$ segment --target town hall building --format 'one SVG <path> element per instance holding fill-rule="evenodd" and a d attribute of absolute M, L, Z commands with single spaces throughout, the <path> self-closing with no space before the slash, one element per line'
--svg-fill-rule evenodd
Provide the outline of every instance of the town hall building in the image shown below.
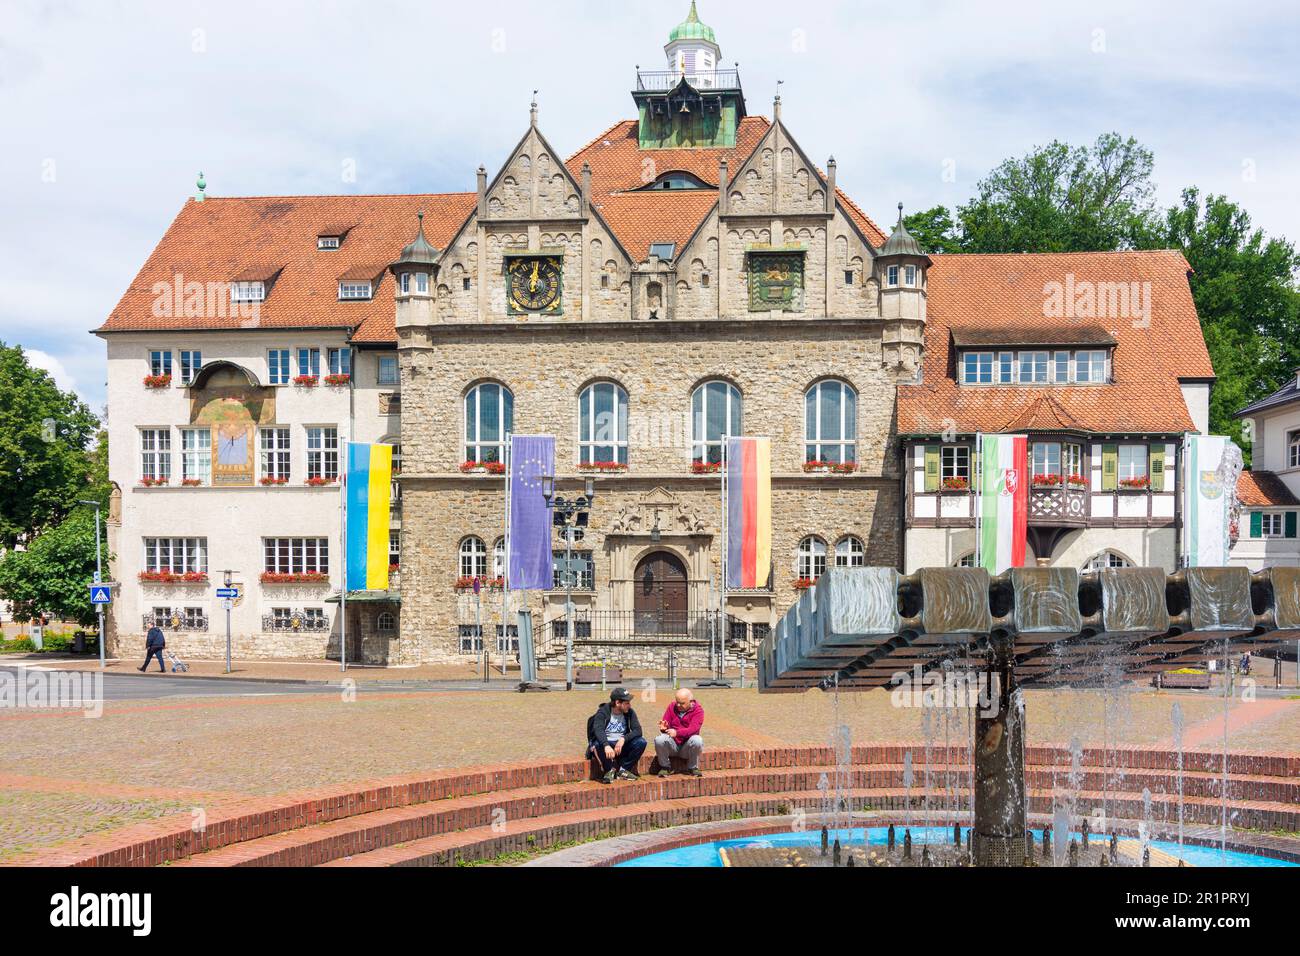
<path fill-rule="evenodd" d="M 337 657 L 341 651 L 339 470 L 346 441 L 387 442 L 396 446 L 390 590 L 347 595 L 348 659 L 400 665 L 514 655 L 517 611 L 531 608 L 548 658 L 569 634 L 564 604 L 572 597 L 577 659 L 640 663 L 675 648 L 682 663 L 705 655 L 716 634 L 738 655 L 752 650 L 791 602 L 829 567 L 960 565 L 973 552 L 972 437 L 982 430 L 1030 433 L 1037 498 L 1030 520 L 1034 560 L 1084 568 L 1123 562 L 1175 567 L 1180 529 L 1176 489 L 1182 435 L 1206 430 L 1211 370 L 1178 252 L 1063 256 L 929 256 L 899 222 L 886 234 L 837 185 L 836 160 L 816 161 L 797 140 L 775 98 L 770 118 L 750 113 L 738 70 L 724 67 L 718 39 L 693 7 L 668 40 L 665 69 L 636 73 L 632 118 L 614 123 L 566 159 L 548 140 L 535 102 L 515 148 L 497 169 L 478 168 L 474 191 L 441 195 L 221 198 L 200 195 L 186 204 L 99 333 L 108 344 L 113 573 L 125 586 L 114 606 L 115 637 L 131 644 L 152 620 L 170 629 L 168 644 L 206 656 L 225 643 L 213 588 L 229 575 L 242 594 L 232 613 L 236 657 Z M 596 496 L 571 559 L 559 562 L 552 591 L 505 591 L 506 452 L 510 435 L 554 435 L 556 494 L 575 498 L 591 480 Z M 771 438 L 772 565 L 767 582 L 744 592 L 723 588 L 722 440 L 737 435 Z M 1054 314 L 1046 287 L 1064 281 L 1136 289 L 1139 314 Z"/>

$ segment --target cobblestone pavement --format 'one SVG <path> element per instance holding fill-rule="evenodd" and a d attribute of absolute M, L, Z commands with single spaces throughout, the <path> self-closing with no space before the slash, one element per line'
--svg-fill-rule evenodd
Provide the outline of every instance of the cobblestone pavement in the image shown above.
<path fill-rule="evenodd" d="M 107 700 L 101 719 L 86 719 L 80 711 L 0 710 L 0 855 L 183 808 L 210 807 L 239 794 L 271 795 L 316 786 L 459 766 L 576 756 L 582 752 L 585 719 L 604 697 L 598 688 L 538 694 L 374 691 L 349 697 L 339 694 Z M 705 741 L 715 747 L 759 747 L 790 743 L 827 743 L 834 721 L 849 725 L 855 743 L 924 739 L 923 710 L 894 708 L 887 692 L 831 694 L 769 695 L 735 689 L 697 692 L 706 709 Z M 1136 688 L 1107 695 L 1099 691 L 1030 691 L 1026 696 L 1030 743 L 1067 743 L 1077 734 L 1084 745 L 1157 743 L 1169 739 L 1171 705 L 1178 700 L 1189 729 L 1222 720 L 1222 700 L 1211 696 Z M 1300 700 L 1284 700 L 1255 722 L 1234 711 L 1233 749 L 1300 751 Z M 638 697 L 635 707 L 649 732 L 672 695 L 664 682 L 652 702 Z M 966 713 L 958 710 L 946 730 L 953 745 L 966 741 Z M 941 712 L 931 711 L 931 739 L 941 744 L 946 734 Z M 647 693 L 639 683 L 628 683 L 637 695 Z"/>

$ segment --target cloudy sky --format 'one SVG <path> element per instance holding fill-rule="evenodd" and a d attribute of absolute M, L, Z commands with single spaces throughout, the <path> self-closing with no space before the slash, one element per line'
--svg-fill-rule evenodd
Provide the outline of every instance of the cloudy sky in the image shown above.
<path fill-rule="evenodd" d="M 0 0 L 0 329 L 0 340 L 18 344 L 99 410 L 104 400 L 103 342 L 88 333 L 105 318 L 204 171 L 210 196 L 471 191 L 479 163 L 495 170 L 525 128 L 532 91 L 539 88 L 543 131 L 567 155 L 634 110 L 630 95 L 636 67 L 663 68 L 662 46 L 690 0 L 627 3 L 608 0 L 476 0 L 472 3 L 249 0 Z M 771 2 L 767 0 L 700 0 L 700 18 L 715 28 L 727 62 L 738 61 L 751 112 L 768 114 L 780 80 L 787 123 L 812 158 L 837 157 L 841 184 L 877 221 L 891 222 L 898 200 L 912 210 L 967 200 L 976 181 L 1000 160 L 1056 138 L 1082 145 L 1111 130 L 1136 137 L 1155 151 L 1162 202 L 1192 183 L 1242 202 L 1266 231 L 1300 240 L 1296 156 L 1300 154 L 1299 9 L 1294 0 L 1091 2 Z"/>

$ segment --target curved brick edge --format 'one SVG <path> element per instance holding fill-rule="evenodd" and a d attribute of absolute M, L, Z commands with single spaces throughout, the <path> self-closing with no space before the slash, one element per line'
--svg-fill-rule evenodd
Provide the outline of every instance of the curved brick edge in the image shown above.
<path fill-rule="evenodd" d="M 195 827 L 192 814 L 180 814 L 88 836 L 10 861 L 7 865 L 68 866 L 152 866 L 173 862 L 231 845 L 362 814 L 446 799 L 591 779 L 591 766 L 585 759 L 554 762 L 504 764 L 448 770 L 349 783 L 267 797 L 229 801 L 207 814 L 204 827 Z M 713 750 L 705 753 L 705 770 L 735 770 L 835 765 L 832 747 L 804 745 L 774 748 Z M 1107 750 L 1092 748 L 1083 750 L 1082 765 L 1093 768 L 1174 770 L 1179 756 L 1171 750 L 1146 747 L 1124 747 Z M 1230 752 L 1228 774 L 1251 774 L 1285 779 L 1300 777 L 1300 754 Z M 918 758 L 925 746 L 920 742 L 857 745 L 852 748 L 853 765 L 900 764 L 908 751 Z M 1069 767 L 1072 757 L 1068 748 L 1056 745 L 1026 747 L 1026 763 L 1032 768 Z M 1198 750 L 1183 754 L 1183 768 L 1189 771 L 1222 772 L 1222 752 Z M 931 764 L 966 763 L 966 746 L 932 746 L 928 751 Z M 642 759 L 641 770 L 648 771 L 654 758 L 652 753 Z"/>
<path fill-rule="evenodd" d="M 653 854 L 719 841 L 790 832 L 801 818 L 785 816 L 707 822 L 613 837 L 605 840 L 557 851 L 522 864 L 526 867 L 608 867 Z M 1233 831 L 1226 842 L 1229 849 L 1300 864 L 1300 838 Z M 951 827 L 955 821 L 948 814 L 919 812 L 902 819 L 896 814 L 872 812 L 853 812 L 849 828 L 863 827 L 914 826 L 922 823 Z M 1207 827 L 1184 827 L 1184 841 L 1190 845 L 1214 847 L 1221 843 L 1218 829 Z M 802 826 L 815 831 L 824 825 L 831 826 L 835 821 L 818 813 L 802 817 Z M 1122 836 L 1139 836 L 1139 821 L 1117 820 L 1112 829 Z M 1051 815 L 1030 813 L 1030 826 L 1041 827 L 1053 823 Z M 1153 837 L 1160 840 L 1177 839 L 1177 833 L 1154 829 Z"/>

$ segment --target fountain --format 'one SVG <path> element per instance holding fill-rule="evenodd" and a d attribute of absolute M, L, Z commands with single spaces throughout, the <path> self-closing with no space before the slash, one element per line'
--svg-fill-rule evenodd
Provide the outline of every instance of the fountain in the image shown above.
<path fill-rule="evenodd" d="M 1087 576 L 1066 568 L 1019 568 L 995 577 L 978 568 L 925 569 L 910 577 L 882 568 L 833 568 L 785 616 L 761 646 L 758 664 L 760 690 L 787 692 L 815 688 L 852 692 L 899 685 L 914 674 L 980 672 L 984 687 L 971 726 L 971 860 L 978 866 L 1019 866 L 1033 859 L 1032 835 L 1028 835 L 1025 766 L 1026 728 L 1023 687 L 1106 688 L 1109 695 L 1127 678 L 1152 676 L 1190 666 L 1221 650 L 1226 660 L 1234 652 L 1300 639 L 1300 568 L 1273 568 L 1253 575 L 1245 568 L 1202 567 L 1169 574 L 1154 568 L 1107 569 Z M 1100 865 L 1116 865 L 1121 857 L 1114 833 L 1093 852 L 1090 836 L 1104 836 L 1086 821 L 1082 846 L 1071 836 L 1082 778 L 1081 744 L 1071 744 L 1070 799 L 1056 810 L 1051 833 L 1043 832 L 1043 851 L 1058 865 L 1075 865 L 1100 853 Z M 911 792 L 914 775 L 910 750 L 903 758 L 908 817 L 903 843 L 904 860 L 912 860 Z M 1150 865 L 1151 793 L 1143 792 L 1141 861 Z M 943 765 L 946 806 L 956 816 L 956 790 L 947 798 L 952 770 L 945 715 Z M 926 806 L 929 810 L 933 726 L 924 715 Z M 1221 833 L 1228 831 L 1226 701 Z M 1174 711 L 1182 824 L 1182 714 Z M 922 832 L 924 863 L 946 855 L 942 840 L 932 856 L 928 829 Z M 1109 738 L 1102 781 L 1109 786 L 1112 761 Z M 1112 817 L 1107 793 L 1101 827 Z M 1107 698 L 1107 722 L 1119 705 Z M 1124 773 L 1116 751 L 1113 772 Z M 961 850 L 959 822 L 953 846 Z"/>

